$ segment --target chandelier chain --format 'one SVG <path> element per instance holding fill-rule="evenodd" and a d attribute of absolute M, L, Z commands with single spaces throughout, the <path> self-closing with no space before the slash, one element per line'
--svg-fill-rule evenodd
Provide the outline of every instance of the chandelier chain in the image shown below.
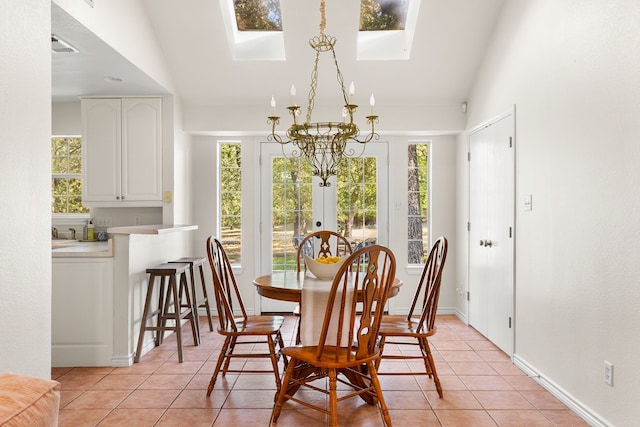
<path fill-rule="evenodd" d="M 321 35 L 325 35 L 326 23 L 326 9 L 325 0 L 321 0 L 320 6 L 320 10 L 321 18 L 319 27 L 320 33 Z"/>

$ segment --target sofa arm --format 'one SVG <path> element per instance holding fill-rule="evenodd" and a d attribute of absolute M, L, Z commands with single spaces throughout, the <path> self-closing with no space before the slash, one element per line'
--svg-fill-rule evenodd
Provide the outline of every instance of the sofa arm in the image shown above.
<path fill-rule="evenodd" d="M 39 426 L 57 426 L 60 400 L 60 385 L 57 381 L 47 380 L 29 376 L 6 373 L 0 376 L 0 426 L 6 427 Z"/>

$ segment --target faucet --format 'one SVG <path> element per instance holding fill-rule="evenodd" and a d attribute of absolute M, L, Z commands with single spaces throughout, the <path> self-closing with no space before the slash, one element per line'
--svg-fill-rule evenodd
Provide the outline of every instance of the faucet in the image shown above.
<path fill-rule="evenodd" d="M 73 228 L 69 228 L 69 231 L 71 231 L 71 240 L 75 240 L 76 238 L 76 230 Z"/>
<path fill-rule="evenodd" d="M 52 227 L 51 229 L 52 233 L 52 239 L 57 239 L 58 237 L 58 231 L 56 227 Z"/>

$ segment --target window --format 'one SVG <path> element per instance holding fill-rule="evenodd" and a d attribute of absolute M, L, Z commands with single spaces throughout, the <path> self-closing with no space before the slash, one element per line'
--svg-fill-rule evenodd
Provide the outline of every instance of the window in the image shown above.
<path fill-rule="evenodd" d="M 84 207 L 81 200 L 82 190 L 82 141 L 80 137 L 74 136 L 63 137 L 62 136 L 52 137 L 51 150 L 52 162 L 51 210 L 53 214 L 86 214 L 90 212 L 89 208 Z"/>
<path fill-rule="evenodd" d="M 360 12 L 360 31 L 381 31 L 404 30 L 408 8 L 409 0 L 361 0 Z"/>
<path fill-rule="evenodd" d="M 279 0 L 220 0 L 220 5 L 228 43 L 233 61 L 256 61 L 260 60 L 273 61 L 282 61 L 286 59 L 282 26 L 282 18 Z"/>
<path fill-rule="evenodd" d="M 357 60 L 404 60 L 409 59 L 411 53 L 413 40 L 417 26 L 418 14 L 421 0 L 361 0 L 360 11 L 360 17 L 357 46 Z"/>
<path fill-rule="evenodd" d="M 254 30 L 265 31 L 282 31 L 282 26 L 280 4 L 280 0 L 233 0 L 238 31 L 250 31 Z"/>
<path fill-rule="evenodd" d="M 241 260 L 241 169 L 242 162 L 241 151 L 241 144 L 238 142 L 220 142 L 219 147 L 219 200 L 218 204 L 219 222 L 219 237 L 232 264 L 240 264 Z"/>
<path fill-rule="evenodd" d="M 408 215 L 408 264 L 424 264 L 429 248 L 428 224 L 429 204 L 429 143 L 415 143 L 408 145 L 408 197 L 407 201 Z"/>

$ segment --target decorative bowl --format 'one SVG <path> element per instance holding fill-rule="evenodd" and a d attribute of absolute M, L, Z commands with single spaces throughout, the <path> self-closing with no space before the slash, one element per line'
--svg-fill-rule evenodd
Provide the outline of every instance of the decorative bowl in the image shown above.
<path fill-rule="evenodd" d="M 337 262 L 333 263 L 322 263 L 317 261 L 309 256 L 305 255 L 305 261 L 307 268 L 313 275 L 319 279 L 326 280 L 333 279 L 344 262 L 347 258 L 346 257 L 341 259 Z"/>

